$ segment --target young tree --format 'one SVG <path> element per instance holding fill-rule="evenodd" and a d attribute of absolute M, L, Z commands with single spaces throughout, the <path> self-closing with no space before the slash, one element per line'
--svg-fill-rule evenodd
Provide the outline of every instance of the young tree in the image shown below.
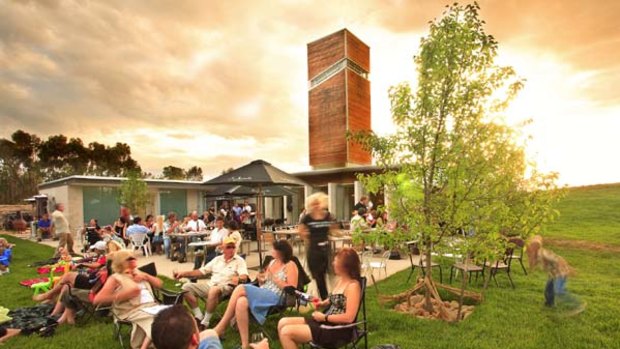
<path fill-rule="evenodd" d="M 136 171 L 130 171 L 127 176 L 126 180 L 122 181 L 119 192 L 119 196 L 117 200 L 119 204 L 130 209 L 131 212 L 142 213 L 146 210 L 146 206 L 150 203 L 150 196 L 146 182 L 140 178 L 140 172 Z"/>
<path fill-rule="evenodd" d="M 430 22 L 430 33 L 421 42 L 419 54 L 414 58 L 418 74 L 418 84 L 415 89 L 406 83 L 390 88 L 391 110 L 397 133 L 382 138 L 372 133 L 358 133 L 351 137 L 373 153 L 374 158 L 383 169 L 383 173 L 359 177 L 371 193 L 385 188 L 391 195 L 387 205 L 390 217 L 399 223 L 395 235 L 404 240 L 416 240 L 426 267 L 425 278 L 415 288 L 425 290 L 424 308 L 429 312 L 442 311 L 434 308 L 432 298 L 440 298 L 431 274 L 432 251 L 461 249 L 463 254 L 471 254 L 480 258 L 496 258 L 506 249 L 508 233 L 525 238 L 555 216 L 552 205 L 558 198 L 553 174 L 539 174 L 525 156 L 524 145 L 519 139 L 517 130 L 507 127 L 500 114 L 523 85 L 511 67 L 501 67 L 494 63 L 498 47 L 498 42 L 484 31 L 484 21 L 479 18 L 479 6 L 475 3 L 467 6 L 456 5 L 448 6 L 441 19 Z"/>

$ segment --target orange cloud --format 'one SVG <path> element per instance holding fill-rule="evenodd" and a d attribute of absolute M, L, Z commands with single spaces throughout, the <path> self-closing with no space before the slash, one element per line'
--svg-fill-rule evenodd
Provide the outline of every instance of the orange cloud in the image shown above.
<path fill-rule="evenodd" d="M 416 80 L 412 59 L 429 20 L 442 14 L 443 4 L 434 0 L 406 1 L 276 1 L 268 2 L 230 1 L 185 1 L 181 3 L 161 0 L 87 2 L 68 0 L 0 2 L 0 122 L 3 126 L 0 137 L 6 137 L 18 127 L 43 136 L 59 133 L 107 143 L 122 141 L 131 145 L 135 157 L 147 171 L 158 172 L 166 165 L 189 166 L 198 165 L 217 174 L 223 169 L 236 166 L 255 158 L 262 158 L 291 170 L 303 169 L 308 165 L 306 43 L 345 27 L 351 30 L 371 47 L 371 75 L 373 128 L 383 134 L 392 130 L 386 89 L 404 80 Z M 555 111 L 542 116 L 535 108 L 515 108 L 544 125 L 549 114 L 557 115 L 563 98 L 579 99 L 589 107 L 572 114 L 573 127 L 588 125 L 592 135 L 611 125 L 609 119 L 600 125 L 583 123 L 589 113 L 614 114 L 620 102 L 616 87 L 620 78 L 620 45 L 615 16 L 620 10 L 618 2 L 548 1 L 480 1 L 489 32 L 500 40 L 500 49 L 515 53 L 506 57 L 505 63 L 518 66 L 520 61 L 540 60 L 563 67 L 552 72 L 525 67 L 520 73 L 536 86 L 525 87 L 540 92 L 543 85 L 564 84 L 557 72 L 569 74 L 575 86 L 556 95 L 556 105 L 544 107 Z M 573 167 L 554 166 L 575 183 L 611 180 L 616 177 L 572 176 Z M 617 175 L 620 171 L 600 165 L 595 172 Z M 543 148 L 535 150 L 543 160 L 554 154 Z M 565 136 L 557 142 L 571 142 Z M 562 131 L 562 122 L 554 124 Z"/>

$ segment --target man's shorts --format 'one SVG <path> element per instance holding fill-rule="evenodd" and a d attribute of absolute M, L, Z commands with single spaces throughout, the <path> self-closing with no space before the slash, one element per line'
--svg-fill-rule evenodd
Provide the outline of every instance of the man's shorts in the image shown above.
<path fill-rule="evenodd" d="M 218 337 L 216 336 L 208 336 L 201 340 L 199 344 L 198 349 L 223 349 L 222 345 Z"/>
<path fill-rule="evenodd" d="M 221 293 L 220 294 L 220 299 L 231 294 L 234 288 L 225 284 L 216 285 L 212 285 L 209 283 L 193 283 L 189 282 L 182 285 L 182 290 L 189 292 L 197 297 L 206 299 L 208 297 L 208 293 L 211 287 L 215 287 L 220 289 Z"/>

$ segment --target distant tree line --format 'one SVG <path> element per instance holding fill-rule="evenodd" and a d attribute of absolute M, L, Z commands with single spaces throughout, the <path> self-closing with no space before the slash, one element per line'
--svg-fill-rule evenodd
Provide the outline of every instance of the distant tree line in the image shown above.
<path fill-rule="evenodd" d="M 132 158 L 130 146 L 119 142 L 112 146 L 94 142 L 85 145 L 79 137 L 69 138 L 61 134 L 51 136 L 44 140 L 34 134 L 30 134 L 22 130 L 17 130 L 8 138 L 0 138 L 0 204 L 16 203 L 37 193 L 37 184 L 73 175 L 89 175 L 119 177 L 125 177 L 131 172 L 138 172 L 142 178 L 153 178 L 152 174 L 143 172 L 137 161 Z M 194 166 L 186 171 L 180 168 L 172 166 L 165 166 L 161 176 L 156 178 L 171 179 L 202 180 L 202 171 L 200 167 Z"/>

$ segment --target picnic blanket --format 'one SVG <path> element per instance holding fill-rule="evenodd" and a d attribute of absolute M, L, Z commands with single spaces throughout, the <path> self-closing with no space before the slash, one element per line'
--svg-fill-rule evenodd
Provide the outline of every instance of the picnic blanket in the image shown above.
<path fill-rule="evenodd" d="M 37 278 L 20 281 L 19 284 L 21 285 L 29 288 L 34 284 L 42 282 L 48 282 L 49 280 L 49 278 L 45 277 L 40 277 L 42 278 Z"/>
<path fill-rule="evenodd" d="M 40 261 L 35 262 L 27 266 L 30 267 L 38 267 L 56 264 L 58 262 L 59 258 L 51 258 L 51 259 Z"/>
<path fill-rule="evenodd" d="M 36 306 L 30 307 L 18 308 L 11 310 L 8 314 L 12 319 L 11 321 L 6 323 L 4 326 L 8 328 L 22 329 L 21 335 L 29 335 L 36 332 L 45 327 L 54 326 L 57 324 L 56 320 L 49 315 L 54 305 L 52 304 L 41 304 Z"/>
<path fill-rule="evenodd" d="M 45 267 L 41 267 L 37 268 L 37 273 L 43 275 L 49 274 L 52 268 L 51 266 L 43 266 Z M 64 273 L 65 269 L 65 267 L 63 266 L 56 266 L 53 271 L 56 274 L 60 274 Z"/>

